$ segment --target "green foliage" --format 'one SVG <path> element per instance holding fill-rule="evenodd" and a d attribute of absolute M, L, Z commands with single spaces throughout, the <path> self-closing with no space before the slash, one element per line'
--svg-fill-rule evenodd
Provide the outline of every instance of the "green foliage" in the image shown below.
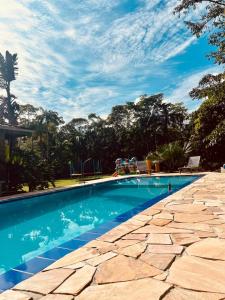
<path fill-rule="evenodd" d="M 6 97 L 0 96 L 0 121 L 4 123 L 6 122 L 10 125 L 16 125 L 17 123 L 17 115 L 18 105 L 15 100 L 16 98 L 15 96 L 11 94 L 11 89 L 10 91 L 11 83 L 11 82 L 15 80 L 18 72 L 18 69 L 17 54 L 12 54 L 7 51 L 6 50 L 5 58 L 0 52 L 0 88 L 5 89 L 7 95 Z"/>
<path fill-rule="evenodd" d="M 210 162 L 218 163 L 218 166 L 223 164 L 225 160 L 225 102 L 225 97 L 220 98 L 210 95 L 208 99 L 204 101 L 197 111 L 193 114 L 192 119 L 192 131 L 191 140 L 195 153 L 199 153 L 203 159 L 203 164 L 208 167 Z"/>
<path fill-rule="evenodd" d="M 224 99 L 225 95 L 225 72 L 215 75 L 209 74 L 203 77 L 200 81 L 198 87 L 194 88 L 190 93 L 190 96 L 194 99 L 207 99 L 211 98 L 218 99 Z"/>
<path fill-rule="evenodd" d="M 179 4 L 176 7 L 174 11 L 175 13 L 179 13 L 183 12 L 187 14 L 193 10 L 202 9 L 203 12 L 199 20 L 190 21 L 186 22 L 187 26 L 191 29 L 192 33 L 198 37 L 199 37 L 206 32 L 209 32 L 209 43 L 217 48 L 217 50 L 210 53 L 209 57 L 214 58 L 215 62 L 221 64 L 225 63 L 225 13 L 224 15 L 225 8 L 225 4 L 224 0 L 180 0 Z"/>
<path fill-rule="evenodd" d="M 5 58 L 0 52 L 0 86 L 1 88 L 5 88 L 9 82 L 10 82 L 16 79 L 16 74 L 17 76 L 18 69 L 17 64 L 18 66 L 18 61 L 17 54 L 12 54 L 8 52 L 10 51 L 6 51 Z"/>
<path fill-rule="evenodd" d="M 7 163 L 7 167 L 9 176 L 9 190 L 14 191 L 21 190 L 25 182 L 28 186 L 30 191 L 48 188 L 48 183 L 51 182 L 54 186 L 54 180 L 53 171 L 54 171 L 51 165 L 47 163 L 47 161 L 37 156 L 33 151 L 25 150 L 15 149 L 10 162 Z"/>
<path fill-rule="evenodd" d="M 161 162 L 161 164 L 166 171 L 172 171 L 176 170 L 183 165 L 184 165 L 185 159 L 185 153 L 184 149 L 180 144 L 178 141 L 171 143 L 163 145 L 157 150 L 155 152 L 151 153 L 148 154 L 148 159 L 155 160 Z"/>
<path fill-rule="evenodd" d="M 20 148 L 24 150 L 31 149 L 39 157 L 46 160 L 52 167 L 56 178 L 65 177 L 69 175 L 69 169 L 68 164 L 70 160 L 75 165 L 85 160 L 90 157 L 101 161 L 104 172 L 111 172 L 114 168 L 114 162 L 117 157 L 131 157 L 136 156 L 141 160 L 147 152 L 153 151 L 158 147 L 166 142 L 172 142 L 176 140 L 182 140 L 186 137 L 184 133 L 186 126 L 184 123 L 187 118 L 187 112 L 182 104 L 174 104 L 164 102 L 162 94 L 149 96 L 142 96 L 140 100 L 137 104 L 130 102 L 124 105 L 119 105 L 112 108 L 112 112 L 105 120 L 95 114 L 90 114 L 87 119 L 81 118 L 77 118 L 73 119 L 68 123 L 62 126 L 63 121 L 55 112 L 36 109 L 30 106 L 21 108 L 19 118 L 28 128 L 36 130 L 31 144 L 31 139 L 27 138 L 20 142 Z M 29 116 L 29 122 L 25 121 Z"/>

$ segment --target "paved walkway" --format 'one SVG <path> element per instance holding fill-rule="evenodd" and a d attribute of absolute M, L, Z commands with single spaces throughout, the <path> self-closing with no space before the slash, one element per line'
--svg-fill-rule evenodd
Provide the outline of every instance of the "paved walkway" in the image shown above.
<path fill-rule="evenodd" d="M 15 286 L 13 290 L 7 291 L 0 295 L 0 300 L 34 300 L 38 299 L 45 300 L 141 300 L 149 299 L 180 300 L 212 300 L 225 299 L 225 174 L 211 173 L 183 189 L 161 201 L 97 239 L 57 261 L 41 272 Z"/>

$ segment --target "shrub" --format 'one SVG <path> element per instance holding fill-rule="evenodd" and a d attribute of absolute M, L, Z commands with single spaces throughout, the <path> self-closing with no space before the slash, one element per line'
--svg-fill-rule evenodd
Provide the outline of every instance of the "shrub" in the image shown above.
<path fill-rule="evenodd" d="M 153 153 L 149 153 L 147 157 L 148 158 L 152 160 L 157 160 L 161 162 L 161 166 L 166 170 L 169 171 L 173 171 L 177 169 L 184 164 L 185 160 L 185 152 L 183 148 L 179 143 L 180 142 L 174 142 L 172 143 L 166 144 L 162 146 L 156 151 Z"/>
<path fill-rule="evenodd" d="M 8 182 L 8 189 L 11 191 L 16 191 L 21 190 L 24 184 L 28 185 L 30 191 L 38 190 L 48 188 L 50 181 L 54 187 L 54 179 L 52 170 L 52 166 L 44 159 L 42 159 L 38 156 L 32 151 L 16 149 L 13 154 L 12 158 L 9 162 L 7 168 L 8 166 L 8 175 L 9 173 Z"/>

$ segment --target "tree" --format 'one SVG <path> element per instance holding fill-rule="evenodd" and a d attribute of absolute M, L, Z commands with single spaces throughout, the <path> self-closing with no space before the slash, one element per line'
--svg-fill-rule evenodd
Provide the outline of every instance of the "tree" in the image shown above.
<path fill-rule="evenodd" d="M 17 115 L 18 105 L 15 100 L 16 98 L 15 96 L 11 94 L 11 82 L 15 80 L 18 72 L 17 61 L 17 54 L 12 54 L 8 52 L 10 51 L 6 51 L 5 58 L 0 52 L 0 88 L 5 89 L 6 93 L 6 97 L 2 96 L 1 95 L 0 102 L 0 119 L 4 119 L 4 118 L 8 120 L 8 124 L 13 125 L 17 125 Z"/>
<path fill-rule="evenodd" d="M 214 95 L 210 95 L 201 105 L 197 111 L 193 113 L 192 118 L 192 132 L 191 139 L 192 147 L 196 152 L 202 156 L 203 164 L 208 167 L 212 168 L 211 164 L 214 163 L 217 168 L 224 163 L 225 159 L 224 143 L 225 139 L 225 97 L 221 98 Z"/>
<path fill-rule="evenodd" d="M 225 159 L 224 143 L 225 139 L 225 73 L 221 73 L 223 74 L 213 75 L 210 74 L 203 77 L 198 86 L 191 91 L 190 94 L 193 99 L 203 99 L 204 101 L 196 112 L 193 113 L 192 118 L 192 135 L 191 140 L 194 147 L 203 157 L 207 162 L 213 162 L 218 163 L 218 165 L 222 164 Z"/>
<path fill-rule="evenodd" d="M 29 185 L 30 190 L 47 187 L 49 180 L 53 184 L 55 178 L 66 178 L 69 174 L 69 161 L 73 164 L 75 171 L 80 172 L 80 170 L 75 166 L 91 157 L 95 160 L 100 160 L 104 172 L 112 172 L 114 168 L 114 162 L 117 157 L 126 157 L 130 158 L 136 156 L 141 160 L 149 151 L 153 151 L 168 141 L 168 143 L 178 140 L 183 144 L 184 121 L 187 117 L 186 109 L 180 104 L 173 104 L 165 101 L 162 94 L 156 95 L 143 95 L 138 103 L 131 102 L 113 107 L 111 112 L 107 118 L 103 118 L 93 113 L 88 116 L 87 119 L 79 118 L 75 118 L 63 126 L 64 121 L 57 112 L 45 110 L 41 108 L 37 108 L 30 105 L 21 105 L 19 109 L 18 124 L 34 130 L 32 140 L 27 137 L 22 137 L 13 154 L 13 159 L 10 163 L 9 167 L 12 177 L 10 178 L 11 188 L 15 190 L 21 188 L 24 183 Z"/>
<path fill-rule="evenodd" d="M 218 163 L 217 168 L 225 159 L 224 149 L 225 131 L 225 72 L 216 75 L 210 74 L 204 76 L 199 83 L 199 85 L 190 92 L 190 96 L 194 99 L 200 99 L 204 100 L 198 110 L 192 114 L 191 121 L 189 127 L 191 131 L 191 144 L 196 154 L 201 154 L 203 160 L 203 164 L 210 166 L 212 162 Z M 187 26 L 191 29 L 192 33 L 198 37 L 205 33 L 209 33 L 209 43 L 216 47 L 216 51 L 210 53 L 208 56 L 214 59 L 217 64 L 225 64 L 225 0 L 180 0 L 179 4 L 175 9 L 175 13 L 179 13 L 183 12 L 187 14 L 192 10 L 196 10 L 202 8 L 203 13 L 198 21 L 192 21 L 186 22 Z"/>
<path fill-rule="evenodd" d="M 180 3 L 176 7 L 174 11 L 175 13 L 179 13 L 183 12 L 187 14 L 192 10 L 196 10 L 202 8 L 203 12 L 199 20 L 197 21 L 187 21 L 185 22 L 195 36 L 200 37 L 204 32 L 209 32 L 209 43 L 217 48 L 217 50 L 210 53 L 208 56 L 214 58 L 215 62 L 221 64 L 225 63 L 225 12 L 224 14 L 225 8 L 225 0 L 180 0 Z"/>
<path fill-rule="evenodd" d="M 32 127 L 33 122 L 37 116 L 43 112 L 43 108 L 39 107 L 34 107 L 34 106 L 30 104 L 27 104 L 23 105 L 19 105 L 19 110 L 18 121 L 21 126 L 25 128 L 29 128 Z"/>
<path fill-rule="evenodd" d="M 210 97 L 215 97 L 219 99 L 224 99 L 225 95 L 225 73 L 215 75 L 209 74 L 203 77 L 199 83 L 198 87 L 194 88 L 190 93 L 190 96 L 194 99 L 207 99 Z"/>

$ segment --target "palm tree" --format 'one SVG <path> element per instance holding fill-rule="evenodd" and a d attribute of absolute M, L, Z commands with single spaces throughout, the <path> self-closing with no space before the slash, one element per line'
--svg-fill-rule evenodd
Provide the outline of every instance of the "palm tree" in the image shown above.
<path fill-rule="evenodd" d="M 17 60 L 17 54 L 12 54 L 8 51 L 6 51 L 5 58 L 0 52 L 0 88 L 5 89 L 6 93 L 6 97 L 1 97 L 1 103 L 0 112 L 1 110 L 3 115 L 3 112 L 5 116 L 8 120 L 9 125 L 17 125 L 17 118 L 16 114 L 17 104 L 15 100 L 15 96 L 11 94 L 11 82 L 15 80 L 18 73 Z"/>

